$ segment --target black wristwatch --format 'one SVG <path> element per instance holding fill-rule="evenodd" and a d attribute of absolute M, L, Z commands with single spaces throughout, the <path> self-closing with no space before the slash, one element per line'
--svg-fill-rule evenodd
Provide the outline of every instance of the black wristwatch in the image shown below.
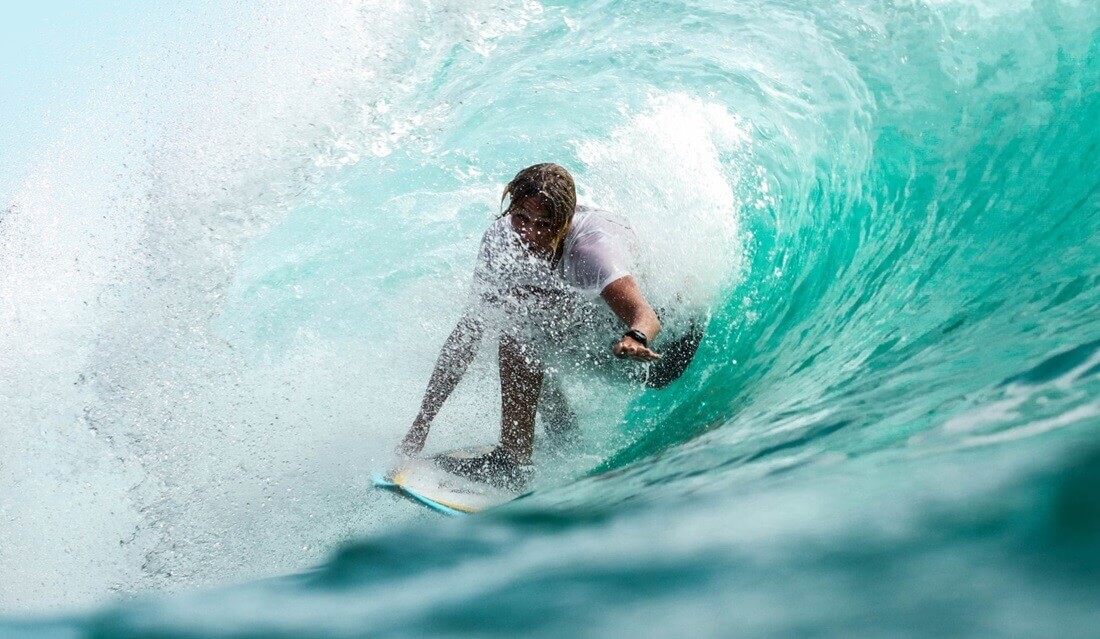
<path fill-rule="evenodd" d="M 623 337 L 630 337 L 642 344 L 643 346 L 648 347 L 648 339 L 646 335 L 642 332 L 638 330 L 634 329 L 630 329 L 623 334 Z"/>

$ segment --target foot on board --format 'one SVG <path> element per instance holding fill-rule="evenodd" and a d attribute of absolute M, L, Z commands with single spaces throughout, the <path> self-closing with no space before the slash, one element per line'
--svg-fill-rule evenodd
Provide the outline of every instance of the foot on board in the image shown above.
<path fill-rule="evenodd" d="M 440 455 L 433 459 L 437 466 L 453 474 L 519 493 L 525 488 L 533 472 L 533 466 L 529 463 L 521 463 L 516 461 L 501 448 L 497 447 L 487 454 L 474 457 L 464 458 Z"/>

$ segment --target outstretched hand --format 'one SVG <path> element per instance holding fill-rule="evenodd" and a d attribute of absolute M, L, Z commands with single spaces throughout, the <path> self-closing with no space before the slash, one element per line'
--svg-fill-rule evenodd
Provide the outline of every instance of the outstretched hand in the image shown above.
<path fill-rule="evenodd" d="M 414 423 L 410 430 L 398 445 L 395 451 L 398 454 L 410 457 L 414 456 L 420 453 L 424 447 L 429 429 L 428 424 L 424 423 L 422 419 L 418 418 Z"/>
<path fill-rule="evenodd" d="M 621 358 L 626 358 L 646 362 L 655 361 L 661 359 L 661 356 L 638 341 L 628 335 L 623 337 L 620 341 L 613 346 L 613 351 L 616 357 Z"/>

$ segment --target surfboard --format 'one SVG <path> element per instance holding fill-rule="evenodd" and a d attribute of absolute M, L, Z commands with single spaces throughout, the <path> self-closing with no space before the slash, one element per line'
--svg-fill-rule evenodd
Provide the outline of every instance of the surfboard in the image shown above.
<path fill-rule="evenodd" d="M 447 472 L 435 463 L 436 458 L 445 456 L 462 459 L 484 455 L 492 450 L 493 446 L 480 446 L 449 451 L 431 458 L 408 458 L 388 473 L 373 478 L 373 484 L 377 488 L 391 492 L 446 515 L 455 516 L 477 513 L 517 498 L 517 493 Z"/>

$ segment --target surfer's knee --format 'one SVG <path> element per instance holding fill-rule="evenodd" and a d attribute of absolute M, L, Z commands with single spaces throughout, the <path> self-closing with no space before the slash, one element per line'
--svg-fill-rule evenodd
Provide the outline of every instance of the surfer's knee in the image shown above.
<path fill-rule="evenodd" d="M 502 371 L 506 369 L 513 373 L 524 375 L 541 375 L 544 367 L 542 359 L 530 340 L 514 334 L 505 333 L 500 336 L 498 356 L 499 363 Z"/>

